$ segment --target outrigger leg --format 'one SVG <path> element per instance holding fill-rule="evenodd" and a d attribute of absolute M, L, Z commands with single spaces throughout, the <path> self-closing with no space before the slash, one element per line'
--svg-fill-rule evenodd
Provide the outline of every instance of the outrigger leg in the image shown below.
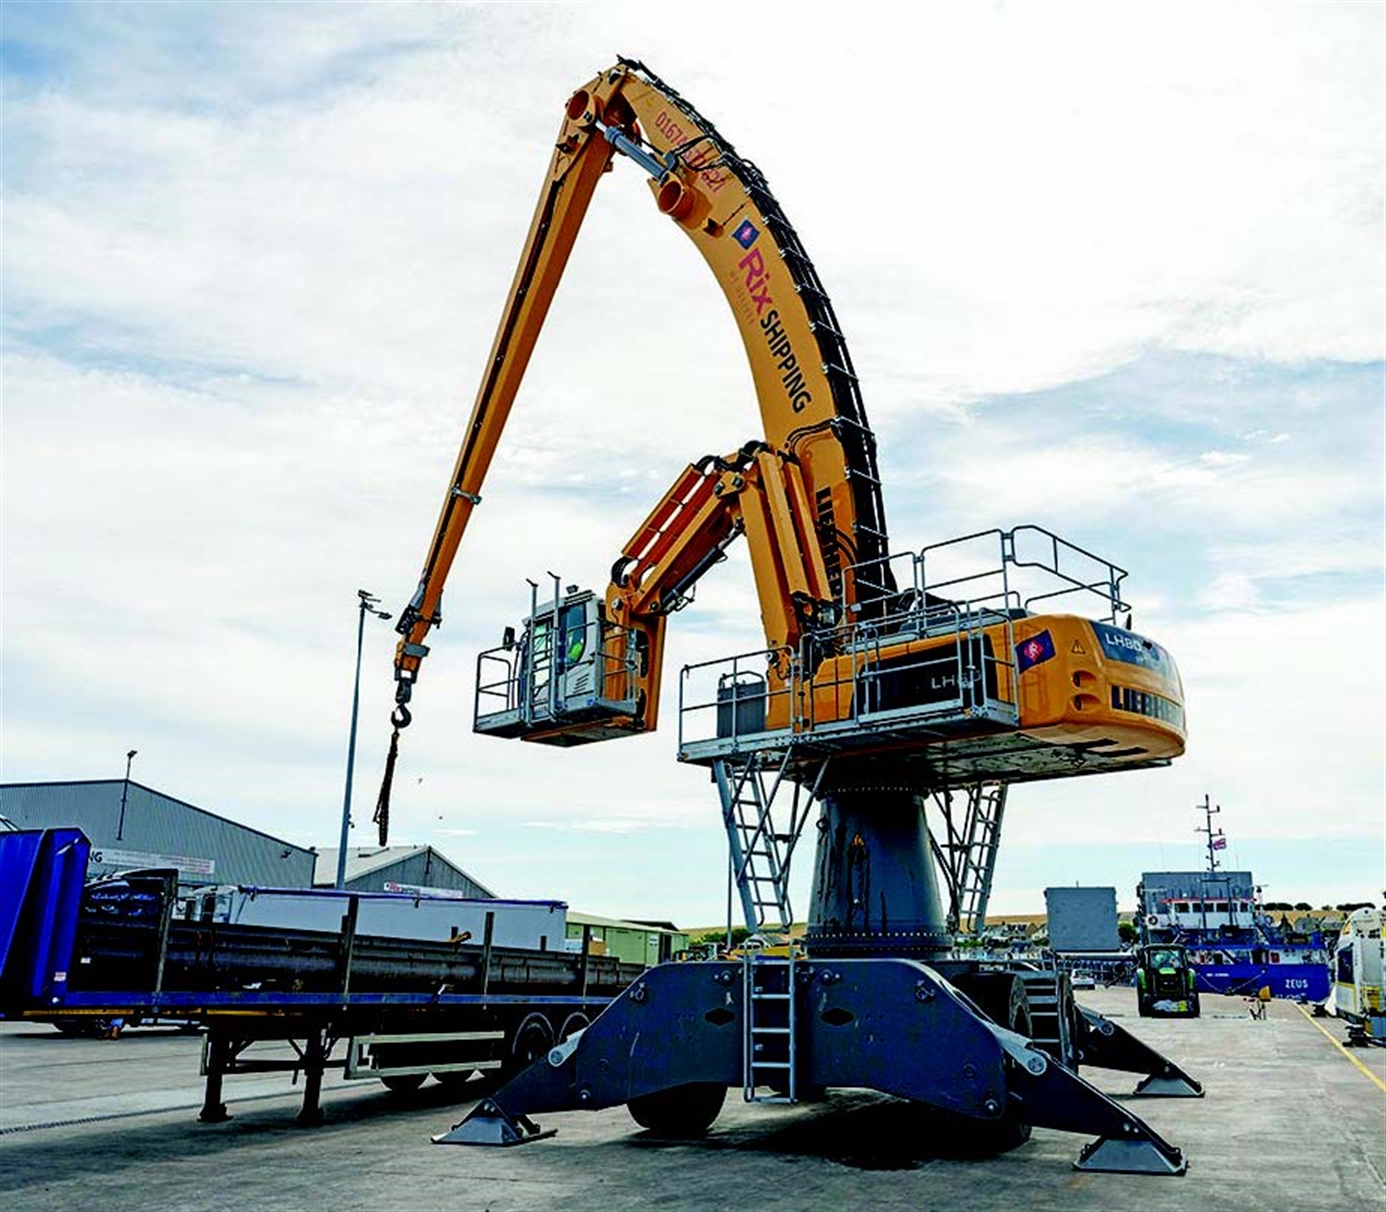
<path fill-rule="evenodd" d="M 984 1018 L 936 971 L 920 961 L 880 958 L 796 964 L 798 1082 L 805 1087 L 866 1087 L 960 1115 L 984 1135 L 1012 1121 L 1096 1135 L 1075 1164 L 1083 1170 L 1182 1175 L 1186 1157 L 1134 1114 L 1049 1057 L 1029 1040 Z M 536 1113 L 630 1105 L 638 1121 L 675 1136 L 698 1136 L 714 1122 L 727 1087 L 748 1085 L 743 1051 L 746 1032 L 741 964 L 669 964 L 649 971 L 585 1029 L 530 1065 L 434 1143 L 509 1146 L 552 1136 L 527 1117 Z"/>
<path fill-rule="evenodd" d="M 1124 1029 L 1095 1011 L 1080 1006 L 1080 1037 L 1078 1041 L 1079 1064 L 1147 1075 L 1137 1085 L 1132 1093 L 1139 1096 L 1180 1097 L 1204 1097 L 1204 1090 L 1201 1084 L 1168 1059 Z"/>

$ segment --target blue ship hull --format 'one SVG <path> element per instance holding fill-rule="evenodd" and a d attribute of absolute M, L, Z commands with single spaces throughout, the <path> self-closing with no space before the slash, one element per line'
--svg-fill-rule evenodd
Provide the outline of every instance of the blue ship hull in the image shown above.
<path fill-rule="evenodd" d="M 1255 964 L 1248 961 L 1218 964 L 1193 965 L 1199 991 L 1219 994 L 1250 996 L 1266 985 L 1274 997 L 1302 1001 L 1322 1001 L 1328 997 L 1331 989 L 1330 973 L 1326 964 L 1318 962 L 1265 964 Z"/>

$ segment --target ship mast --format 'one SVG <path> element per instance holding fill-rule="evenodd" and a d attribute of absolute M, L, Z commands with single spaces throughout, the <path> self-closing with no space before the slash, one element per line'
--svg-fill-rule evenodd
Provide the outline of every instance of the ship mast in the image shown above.
<path fill-rule="evenodd" d="M 1220 804 L 1215 806 L 1211 804 L 1209 795 L 1205 794 L 1203 803 L 1194 807 L 1205 814 L 1205 825 L 1196 829 L 1197 832 L 1205 833 L 1208 859 L 1208 874 L 1215 874 L 1220 864 L 1215 852 L 1226 847 L 1225 836 L 1221 828 L 1215 830 L 1212 825 L 1212 816 L 1221 812 Z"/>
<path fill-rule="evenodd" d="M 1216 873 L 1220 864 L 1216 852 L 1226 847 L 1226 838 L 1221 828 L 1213 829 L 1212 817 L 1222 811 L 1220 805 L 1212 806 L 1209 795 L 1205 793 L 1205 797 L 1203 803 L 1194 807 L 1205 814 L 1205 825 L 1195 830 L 1206 834 L 1208 866 L 1206 885 L 1216 878 Z M 1205 931 L 1208 927 L 1207 910 L 1207 892 L 1200 898 L 1202 926 Z M 1229 923 L 1232 918 L 1229 898 Z"/>

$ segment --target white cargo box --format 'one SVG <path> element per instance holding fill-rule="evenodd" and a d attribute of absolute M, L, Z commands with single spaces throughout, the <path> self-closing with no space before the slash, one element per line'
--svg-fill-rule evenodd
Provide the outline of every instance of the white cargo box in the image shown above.
<path fill-rule="evenodd" d="M 339 933 L 351 898 L 358 898 L 357 935 L 436 941 L 463 941 L 480 946 L 484 942 L 487 914 L 493 914 L 492 944 L 497 947 L 560 951 L 565 947 L 567 905 L 563 902 L 479 899 L 392 893 L 356 893 L 334 890 L 265 889 L 242 887 L 216 898 L 215 920 L 244 925 Z"/>

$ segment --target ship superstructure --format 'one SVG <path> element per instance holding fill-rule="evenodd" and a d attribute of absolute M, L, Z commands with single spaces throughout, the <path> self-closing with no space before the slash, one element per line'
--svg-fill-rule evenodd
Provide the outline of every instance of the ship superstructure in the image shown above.
<path fill-rule="evenodd" d="M 1204 812 L 1208 867 L 1201 871 L 1146 871 L 1137 890 L 1142 943 L 1149 944 L 1171 943 L 1185 946 L 1201 992 L 1249 996 L 1268 986 L 1273 996 L 1305 1001 L 1323 1001 L 1330 993 L 1330 948 L 1320 931 L 1297 932 L 1264 911 L 1252 871 L 1223 869 L 1219 856 L 1227 844 L 1225 833 L 1213 825 L 1213 817 L 1221 810 L 1206 798 L 1199 811 Z"/>

